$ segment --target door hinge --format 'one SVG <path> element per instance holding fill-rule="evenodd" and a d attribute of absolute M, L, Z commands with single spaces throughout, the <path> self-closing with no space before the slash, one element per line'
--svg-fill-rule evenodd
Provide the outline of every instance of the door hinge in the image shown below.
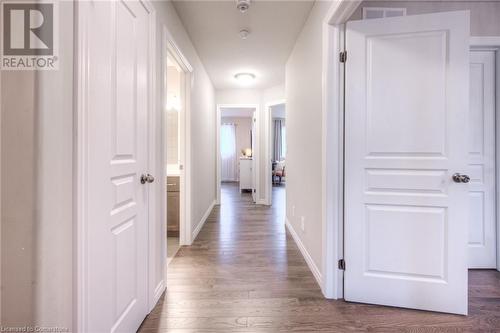
<path fill-rule="evenodd" d="M 345 261 L 344 259 L 340 259 L 338 262 L 338 269 L 343 270 L 345 270 Z"/>
<path fill-rule="evenodd" d="M 340 52 L 339 56 L 339 60 L 341 63 L 345 63 L 347 59 L 347 51 L 344 51 Z"/>

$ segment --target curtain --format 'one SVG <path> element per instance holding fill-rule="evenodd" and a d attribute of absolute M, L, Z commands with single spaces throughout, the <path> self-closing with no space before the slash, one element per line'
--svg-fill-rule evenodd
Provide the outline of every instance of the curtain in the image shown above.
<path fill-rule="evenodd" d="M 285 159 L 286 151 L 286 135 L 285 120 L 281 119 L 274 119 L 274 127 L 273 150 L 273 157 L 274 161 L 279 161 Z"/>
<path fill-rule="evenodd" d="M 236 140 L 236 125 L 232 124 L 223 124 L 221 127 L 221 139 L 220 143 L 221 157 L 222 162 L 221 165 L 221 173 L 222 181 L 237 181 L 237 175 L 236 171 L 237 167 Z"/>

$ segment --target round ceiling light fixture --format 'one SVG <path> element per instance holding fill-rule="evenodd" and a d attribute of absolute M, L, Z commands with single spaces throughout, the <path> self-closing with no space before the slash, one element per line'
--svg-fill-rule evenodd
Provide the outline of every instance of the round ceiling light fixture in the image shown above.
<path fill-rule="evenodd" d="M 256 76 L 252 73 L 245 72 L 241 72 L 234 75 L 234 78 L 239 82 L 244 85 L 246 85 L 250 84 L 255 80 Z"/>

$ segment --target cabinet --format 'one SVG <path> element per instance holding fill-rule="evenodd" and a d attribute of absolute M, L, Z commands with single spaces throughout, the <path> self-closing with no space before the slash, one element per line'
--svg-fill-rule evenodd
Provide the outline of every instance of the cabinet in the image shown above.
<path fill-rule="evenodd" d="M 172 237 L 179 237 L 180 209 L 180 176 L 168 176 L 167 179 L 167 236 Z"/>
<path fill-rule="evenodd" d="M 252 158 L 240 158 L 239 165 L 239 177 L 240 191 L 247 190 L 252 190 L 253 188 L 253 178 L 252 174 L 253 162 Z"/>

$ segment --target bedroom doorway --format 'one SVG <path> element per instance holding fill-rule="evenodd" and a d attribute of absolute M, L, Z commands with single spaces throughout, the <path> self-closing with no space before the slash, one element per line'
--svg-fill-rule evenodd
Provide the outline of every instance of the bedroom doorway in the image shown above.
<path fill-rule="evenodd" d="M 254 174 L 255 166 L 254 154 L 255 130 L 254 126 L 255 108 L 251 107 L 224 107 L 220 109 L 220 123 L 219 148 L 220 152 L 219 156 L 220 166 L 220 186 L 222 191 L 230 188 L 237 189 L 241 196 L 251 196 L 254 203 L 254 197 L 255 179 Z"/>
<path fill-rule="evenodd" d="M 252 203 L 256 202 L 258 190 L 258 162 L 258 145 L 256 125 L 258 110 L 259 105 L 253 104 L 218 104 L 217 110 L 217 204 L 222 204 L 223 198 L 222 192 L 231 188 L 242 195 L 249 197 Z"/>
<path fill-rule="evenodd" d="M 271 121 L 271 182 L 272 188 L 270 201 L 276 206 L 277 204 L 284 209 L 286 201 L 286 153 L 287 149 L 286 132 L 286 104 L 280 104 L 274 105 L 270 107 Z"/>

